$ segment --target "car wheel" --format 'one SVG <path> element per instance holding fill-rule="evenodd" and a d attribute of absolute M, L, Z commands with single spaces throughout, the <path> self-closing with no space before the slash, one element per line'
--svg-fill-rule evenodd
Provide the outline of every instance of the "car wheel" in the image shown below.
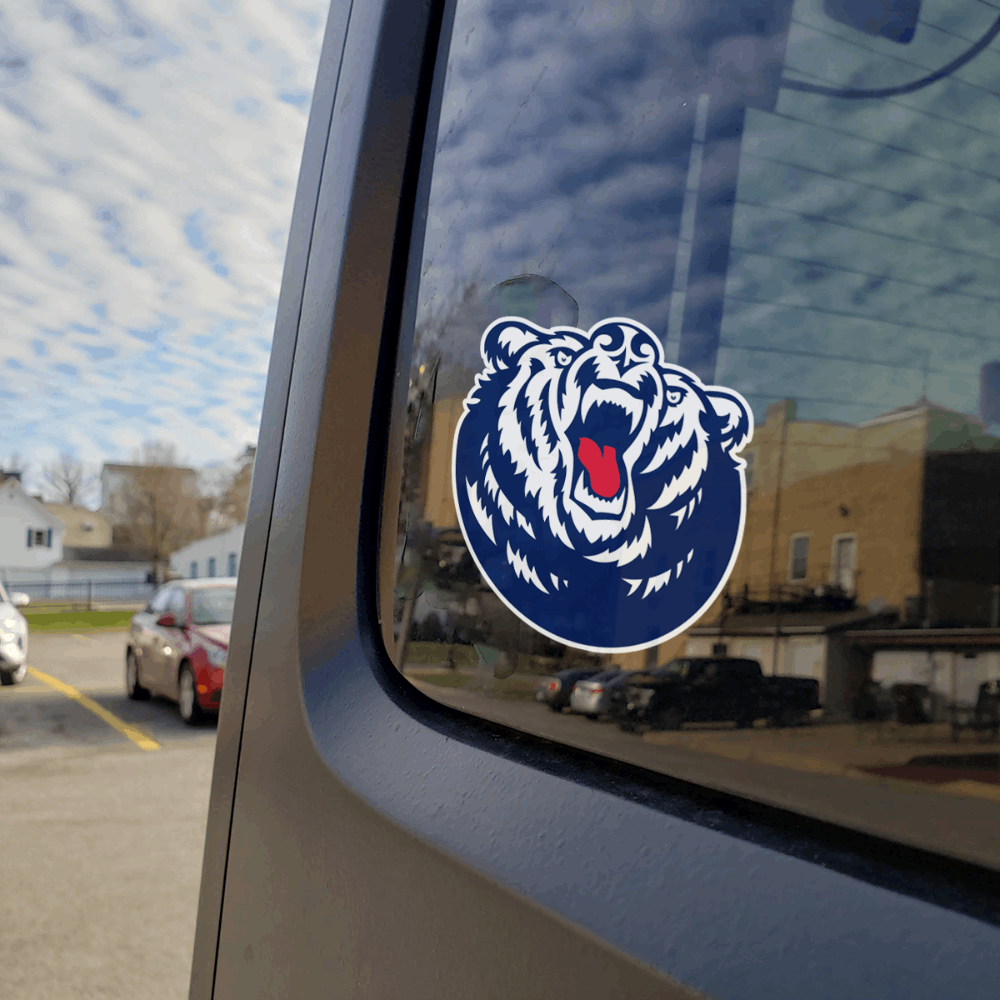
<path fill-rule="evenodd" d="M 744 729 L 753 728 L 755 720 L 755 718 L 751 716 L 744 716 L 736 719 L 736 725 L 738 729 Z"/>
<path fill-rule="evenodd" d="M 12 670 L 8 670 L 0 669 L 0 684 L 7 686 L 18 684 L 23 680 L 27 672 L 27 665 L 24 664 Z"/>
<path fill-rule="evenodd" d="M 187 724 L 193 726 L 199 724 L 203 717 L 203 711 L 197 700 L 196 683 L 193 671 L 189 664 L 185 663 L 181 667 L 178 680 L 178 704 L 182 720 Z"/>
<path fill-rule="evenodd" d="M 622 719 L 617 722 L 620 731 L 628 733 L 635 733 L 639 731 L 639 726 L 634 721 L 626 719 Z"/>
<path fill-rule="evenodd" d="M 150 691 L 140 683 L 138 662 L 133 651 L 129 650 L 126 655 L 125 682 L 128 699 L 139 701 L 149 699 Z"/>
<path fill-rule="evenodd" d="M 562 713 L 562 705 L 554 704 L 550 702 L 548 706 L 551 711 L 555 713 Z"/>

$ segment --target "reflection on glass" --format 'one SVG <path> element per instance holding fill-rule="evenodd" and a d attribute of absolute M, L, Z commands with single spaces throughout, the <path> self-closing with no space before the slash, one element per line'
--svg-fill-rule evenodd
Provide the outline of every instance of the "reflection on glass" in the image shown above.
<path fill-rule="evenodd" d="M 423 244 L 406 436 L 396 587 L 396 663 L 421 689 L 468 711 L 643 765 L 1000 868 L 1000 842 L 988 835 L 1000 816 L 1000 221 L 997 11 L 974 0 L 878 7 L 880 20 L 860 16 L 861 6 L 814 0 L 728 5 L 552 1 L 518 8 L 490 0 L 460 0 L 452 37 Z M 755 408 L 756 434 L 747 449 L 748 518 L 729 586 L 701 621 L 656 649 L 608 656 L 559 645 L 521 622 L 484 583 L 464 543 L 451 491 L 451 448 L 463 401 L 480 366 L 479 339 L 490 322 L 506 314 L 586 329 L 607 316 L 632 316 L 660 337 L 667 358 L 742 394 Z"/>

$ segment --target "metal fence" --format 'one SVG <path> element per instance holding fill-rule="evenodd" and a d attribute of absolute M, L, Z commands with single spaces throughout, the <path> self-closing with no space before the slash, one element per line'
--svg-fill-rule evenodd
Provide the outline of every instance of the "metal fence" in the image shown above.
<path fill-rule="evenodd" d="M 15 592 L 25 593 L 29 596 L 32 605 L 69 606 L 91 610 L 103 607 L 131 607 L 145 605 L 156 589 L 156 584 L 139 581 L 112 581 L 87 579 L 63 582 L 28 582 L 4 581 L 4 587 L 9 595 Z"/>

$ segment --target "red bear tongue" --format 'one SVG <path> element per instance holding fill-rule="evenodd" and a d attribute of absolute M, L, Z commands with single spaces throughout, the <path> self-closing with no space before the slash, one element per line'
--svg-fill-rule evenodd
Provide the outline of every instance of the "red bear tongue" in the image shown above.
<path fill-rule="evenodd" d="M 601 448 L 591 439 L 584 437 L 579 440 L 578 457 L 589 473 L 591 490 L 600 496 L 607 498 L 613 497 L 618 491 L 620 486 L 620 478 L 615 449 L 609 445 L 605 447 L 602 454 Z"/>

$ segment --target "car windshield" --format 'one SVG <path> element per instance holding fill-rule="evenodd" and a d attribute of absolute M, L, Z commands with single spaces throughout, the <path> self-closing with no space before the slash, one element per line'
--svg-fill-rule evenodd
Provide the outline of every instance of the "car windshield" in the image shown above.
<path fill-rule="evenodd" d="M 221 587 L 201 590 L 192 592 L 192 622 L 198 625 L 221 624 L 231 624 L 232 618 L 235 594 L 235 587 Z"/>

